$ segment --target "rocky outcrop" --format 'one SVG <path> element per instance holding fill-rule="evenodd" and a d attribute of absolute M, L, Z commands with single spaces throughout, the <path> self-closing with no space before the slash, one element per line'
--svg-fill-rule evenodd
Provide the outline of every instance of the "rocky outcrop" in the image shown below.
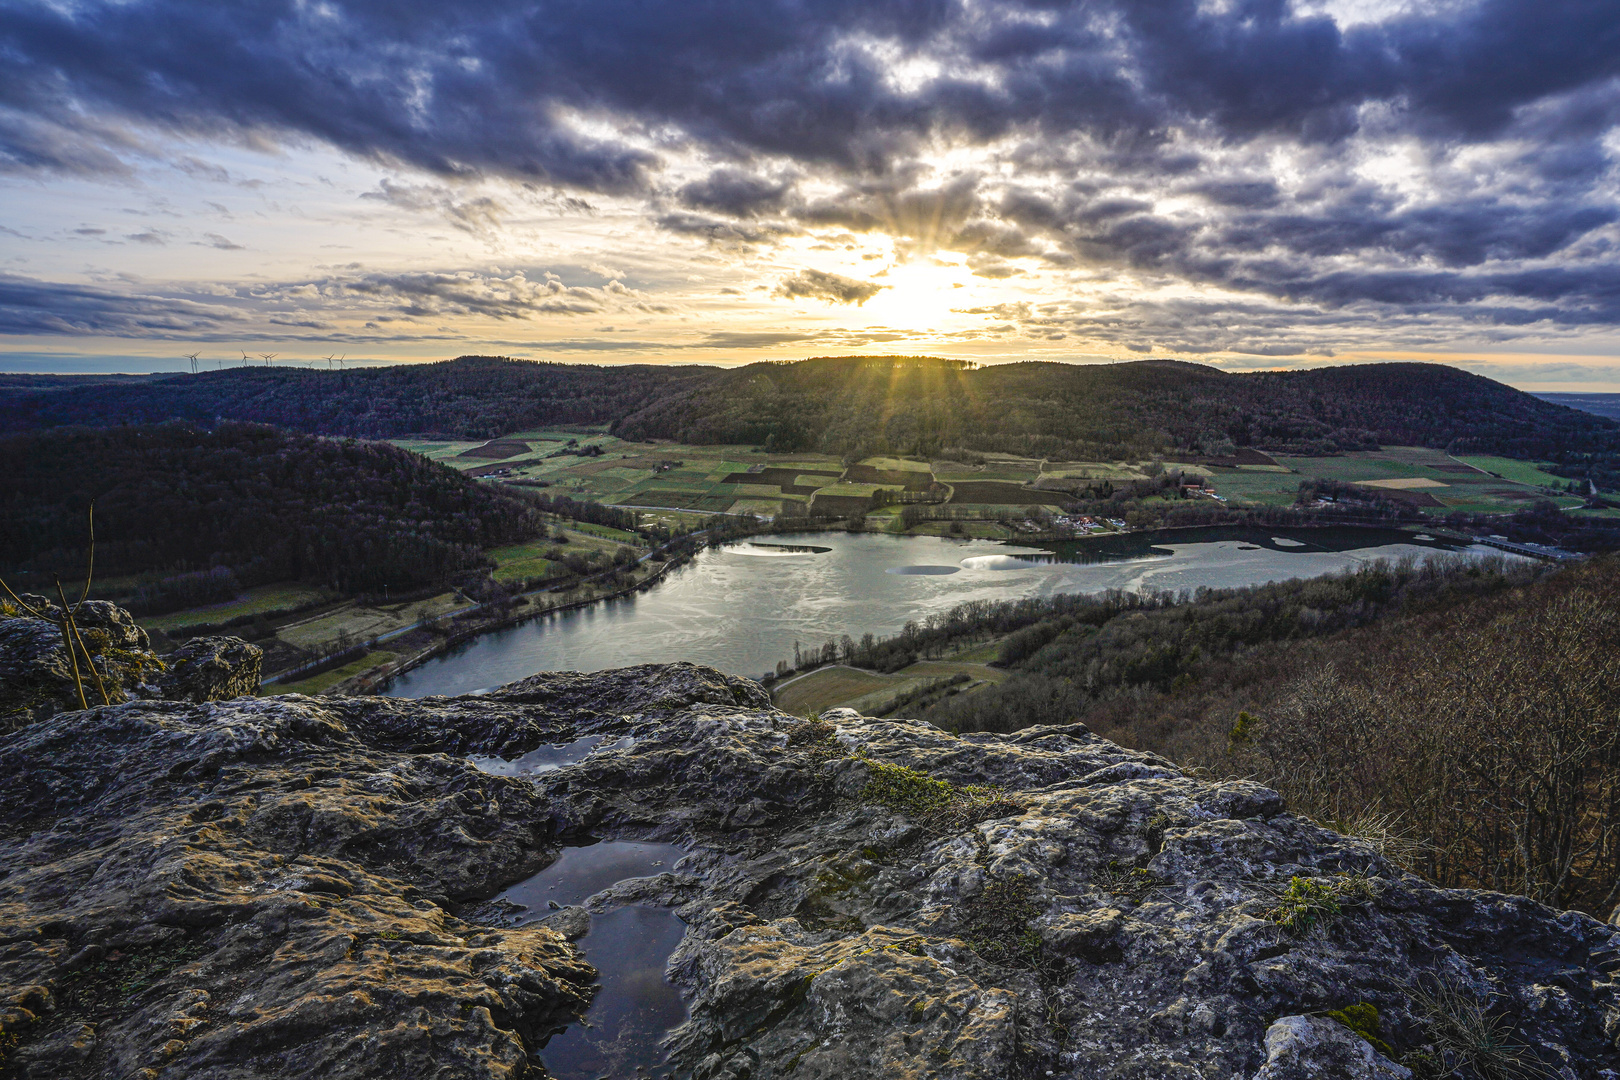
<path fill-rule="evenodd" d="M 1620 1078 L 1620 932 L 1603 922 L 1502 894 L 1440 889 L 1385 863 L 1371 847 L 1289 815 L 1275 793 L 1251 783 L 1198 780 L 1160 759 L 1106 742 L 1079 725 L 957 738 L 925 724 L 838 714 L 814 725 L 772 710 L 754 685 L 688 664 L 587 675 L 541 675 L 484 696 L 414 700 L 288 697 L 193 705 L 140 701 L 57 716 L 0 740 L 0 1026 L 16 1039 L 10 1068 L 23 1077 L 543 1077 L 544 1040 L 587 1002 L 592 971 L 572 944 L 597 910 L 623 902 L 672 906 L 688 927 L 667 968 L 691 1013 L 670 1038 L 670 1074 L 701 1079 L 1076 1077 L 1278 1080 L 1331 1077 L 1538 1075 L 1594 1080 Z M 521 927 L 488 898 L 589 837 L 675 841 L 692 852 L 679 866 Z M 481 773 L 467 754 L 515 755 L 584 735 L 612 736 L 611 748 L 533 778 Z M 1466 1044 L 1483 1023 L 1492 1046 Z"/>
<path fill-rule="evenodd" d="M 12 730 L 62 712 L 81 708 L 80 687 L 88 704 L 119 703 L 135 698 L 163 698 L 197 703 L 257 693 L 263 650 L 234 637 L 195 638 L 165 657 L 152 652 L 148 636 L 125 610 L 106 601 L 87 601 L 76 606 L 74 618 L 82 644 L 71 657 L 64 640 L 61 608 L 44 597 L 26 594 L 20 597 L 27 609 L 4 605 L 12 617 L 0 617 L 0 732 Z M 79 680 L 75 679 L 74 659 L 78 662 Z M 29 609 L 45 617 L 32 617 Z"/>
<path fill-rule="evenodd" d="M 255 695 L 260 687 L 263 650 L 235 636 L 204 636 L 190 639 L 173 652 L 162 657 L 163 668 L 149 676 L 139 696 L 189 702 L 194 704 Z"/>

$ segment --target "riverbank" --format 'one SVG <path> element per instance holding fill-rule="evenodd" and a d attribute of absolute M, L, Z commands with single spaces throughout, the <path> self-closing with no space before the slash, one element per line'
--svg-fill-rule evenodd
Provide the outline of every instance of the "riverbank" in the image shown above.
<path fill-rule="evenodd" d="M 312 693 L 329 696 L 373 694 L 393 679 L 474 638 L 545 615 L 574 610 L 650 588 L 690 558 L 684 555 L 661 560 L 648 556 L 631 571 L 631 581 L 604 589 L 597 583 L 613 571 L 590 579 L 533 591 L 468 609 L 450 620 L 448 631 L 419 627 L 388 643 L 401 651 L 383 654 L 389 658 L 326 685 L 309 686 L 320 678 L 318 672 L 300 681 L 275 685 L 276 693 Z M 358 645 L 348 657 L 352 660 L 376 654 L 380 639 Z M 584 591 L 586 595 L 569 595 Z"/>
<path fill-rule="evenodd" d="M 570 592 L 591 582 L 576 582 L 567 587 L 537 590 L 513 598 L 506 602 L 515 605 L 511 610 L 473 620 L 448 635 L 418 643 L 414 651 L 352 675 L 319 691 L 322 695 L 373 694 L 394 679 L 479 636 L 521 624 L 543 616 L 575 611 L 652 588 L 673 570 L 690 562 L 695 552 L 663 560 L 656 559 L 657 552 L 708 532 L 704 532 L 689 534 L 642 557 L 635 580 L 620 587 L 598 591 L 554 604 L 538 603 L 539 598 L 560 592 Z M 844 521 L 795 524 L 785 528 L 773 525 L 754 530 L 740 530 L 706 546 L 745 541 L 756 537 L 826 532 L 868 531 L 850 530 Z M 797 548 L 801 545 L 764 545 Z M 455 620 L 460 624 L 470 612 Z M 832 550 L 825 548 L 814 548 L 821 553 Z M 290 685 L 282 692 L 296 692 Z"/>

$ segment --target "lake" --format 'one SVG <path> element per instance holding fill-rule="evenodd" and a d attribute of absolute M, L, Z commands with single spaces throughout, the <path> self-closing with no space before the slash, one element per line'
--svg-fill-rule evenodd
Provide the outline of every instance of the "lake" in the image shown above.
<path fill-rule="evenodd" d="M 826 532 L 767 537 L 705 551 L 649 590 L 571 611 L 547 615 L 475 638 L 395 679 L 385 693 L 407 698 L 476 692 L 546 670 L 592 671 L 636 664 L 685 660 L 756 678 L 793 656 L 794 642 L 817 647 L 829 637 L 895 634 L 907 622 L 973 599 L 998 600 L 1112 589 L 1172 590 L 1233 587 L 1330 573 L 1378 559 L 1420 558 L 1440 552 L 1499 554 L 1483 547 L 1468 547 L 1392 530 L 1351 528 L 1276 530 L 1223 527 L 1103 538 L 1082 543 L 1037 547 L 991 541 Z"/>

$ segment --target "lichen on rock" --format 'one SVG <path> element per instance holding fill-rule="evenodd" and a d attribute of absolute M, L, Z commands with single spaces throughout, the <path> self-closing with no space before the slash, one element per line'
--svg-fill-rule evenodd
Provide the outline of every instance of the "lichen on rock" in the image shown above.
<path fill-rule="evenodd" d="M 1208 782 L 1074 726 L 956 737 L 923 723 L 834 714 L 813 725 L 775 710 L 754 684 L 684 663 L 586 675 L 542 674 L 484 696 L 419 700 L 282 697 L 196 705 L 152 700 L 59 715 L 0 739 L 0 1015 L 19 1076 L 187 1077 L 544 1077 L 545 1039 L 589 1002 L 592 971 L 574 945 L 595 913 L 627 902 L 671 907 L 688 926 L 666 969 L 691 1014 L 669 1037 L 666 1072 L 696 1080 L 1069 1077 L 1176 1078 L 1398 1077 L 1446 1059 L 1439 1018 L 1420 988 L 1443 979 L 1553 1076 L 1615 1080 L 1620 1023 L 1616 927 L 1509 895 L 1437 888 L 1384 862 L 1369 846 L 1288 814 L 1274 792 L 1249 782 Z M 523 926 L 490 898 L 591 838 L 671 841 L 690 852 L 676 871 L 634 881 Z M 481 773 L 468 755 L 509 756 L 588 735 L 634 740 L 533 777 Z M 995 792 L 959 818 L 939 814 L 974 793 Z M 1295 901 L 1318 917 L 1288 919 L 1277 910 Z"/>
<path fill-rule="evenodd" d="M 86 601 L 73 607 L 78 640 L 71 653 L 64 639 L 63 610 L 43 596 L 23 594 L 24 610 L 8 602 L 0 612 L 0 734 L 87 705 L 117 704 L 137 698 L 157 698 L 201 703 L 258 693 L 263 650 L 238 638 L 223 636 L 193 638 L 165 657 L 152 652 L 149 636 L 124 609 L 106 601 Z"/>

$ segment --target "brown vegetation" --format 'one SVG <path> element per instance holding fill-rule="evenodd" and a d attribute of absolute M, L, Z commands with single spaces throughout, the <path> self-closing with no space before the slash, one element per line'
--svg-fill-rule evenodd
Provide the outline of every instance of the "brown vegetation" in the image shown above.
<path fill-rule="evenodd" d="M 1438 881 L 1520 893 L 1559 907 L 1581 907 L 1606 915 L 1620 897 L 1620 568 L 1612 559 L 1437 617 L 1402 620 L 1342 640 L 1299 676 L 1251 703 L 1259 718 L 1227 754 L 1206 746 L 1200 758 L 1233 771 L 1254 773 L 1283 792 L 1297 808 L 1329 821 L 1387 815 L 1422 842 L 1410 858 L 1415 868 Z"/>

